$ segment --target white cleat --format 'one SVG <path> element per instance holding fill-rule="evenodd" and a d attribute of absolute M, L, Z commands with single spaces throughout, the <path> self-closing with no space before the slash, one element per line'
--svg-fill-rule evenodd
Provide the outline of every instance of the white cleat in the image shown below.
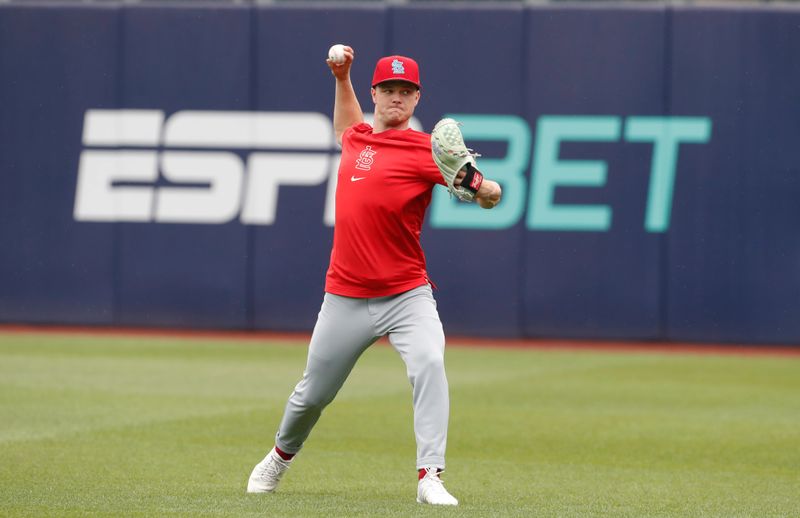
<path fill-rule="evenodd" d="M 270 493 L 275 490 L 281 478 L 288 469 L 291 462 L 282 459 L 273 448 L 262 461 L 255 466 L 249 478 L 247 489 L 247 493 Z"/>
<path fill-rule="evenodd" d="M 417 502 L 422 503 L 436 505 L 458 505 L 458 500 L 449 493 L 445 488 L 436 468 L 425 468 L 426 472 L 425 476 L 419 480 L 418 487 Z"/>

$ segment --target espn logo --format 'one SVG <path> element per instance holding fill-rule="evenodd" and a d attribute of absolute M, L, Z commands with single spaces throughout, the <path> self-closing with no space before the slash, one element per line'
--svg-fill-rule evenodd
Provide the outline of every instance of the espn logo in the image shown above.
<path fill-rule="evenodd" d="M 149 222 L 223 224 L 238 218 L 245 224 L 271 225 L 276 219 L 279 187 L 283 185 L 316 186 L 330 179 L 323 221 L 330 226 L 333 222 L 333 204 L 338 162 L 330 118 L 318 113 L 180 111 L 166 119 L 163 110 L 87 110 L 82 134 L 84 149 L 81 153 L 73 218 L 79 221 L 115 222 Z M 241 159 L 242 149 L 247 151 L 246 160 Z"/>

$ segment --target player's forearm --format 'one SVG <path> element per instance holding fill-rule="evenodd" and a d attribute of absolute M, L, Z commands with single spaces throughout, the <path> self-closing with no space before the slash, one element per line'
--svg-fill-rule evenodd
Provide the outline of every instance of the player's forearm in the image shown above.
<path fill-rule="evenodd" d="M 342 136 L 346 129 L 363 121 L 363 114 L 349 77 L 347 79 L 336 79 L 335 102 L 334 106 L 333 123 L 337 141 L 340 145 Z"/>
<path fill-rule="evenodd" d="M 477 202 L 483 209 L 490 209 L 499 203 L 502 196 L 502 189 L 498 183 L 485 178 L 475 196 Z"/>

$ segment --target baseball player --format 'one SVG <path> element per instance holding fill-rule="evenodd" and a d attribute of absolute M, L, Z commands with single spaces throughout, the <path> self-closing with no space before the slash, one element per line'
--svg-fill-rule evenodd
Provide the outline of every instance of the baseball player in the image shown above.
<path fill-rule="evenodd" d="M 417 63 L 411 58 L 391 55 L 377 61 L 370 90 L 374 107 L 374 126 L 366 124 L 349 76 L 355 52 L 345 45 L 343 63 L 328 62 L 336 83 L 333 122 L 337 140 L 343 147 L 338 175 L 334 237 L 323 302 L 310 342 L 306 368 L 287 403 L 272 450 L 254 467 L 247 486 L 247 492 L 272 492 L 309 435 L 325 407 L 333 400 L 361 354 L 379 338 L 386 335 L 405 363 L 413 391 L 414 428 L 417 447 L 418 503 L 456 506 L 459 502 L 444 487 L 439 475 L 444 469 L 449 410 L 448 386 L 443 361 L 445 340 L 419 240 L 425 214 L 435 184 L 443 184 L 462 199 L 474 199 L 482 208 L 492 208 L 501 200 L 500 185 L 483 177 L 474 167 L 474 155 L 465 149 L 455 122 L 446 118 L 434 129 L 433 136 L 409 128 L 409 122 L 419 101 L 421 85 Z"/>

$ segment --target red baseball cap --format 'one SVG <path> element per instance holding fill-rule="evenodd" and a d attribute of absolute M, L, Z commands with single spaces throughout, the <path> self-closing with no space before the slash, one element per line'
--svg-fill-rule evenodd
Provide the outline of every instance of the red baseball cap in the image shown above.
<path fill-rule="evenodd" d="M 373 87 L 382 82 L 394 80 L 399 80 L 413 83 L 417 88 L 421 88 L 419 77 L 419 68 L 416 61 L 408 57 L 397 55 L 383 57 L 377 62 L 373 76 L 372 83 Z"/>

